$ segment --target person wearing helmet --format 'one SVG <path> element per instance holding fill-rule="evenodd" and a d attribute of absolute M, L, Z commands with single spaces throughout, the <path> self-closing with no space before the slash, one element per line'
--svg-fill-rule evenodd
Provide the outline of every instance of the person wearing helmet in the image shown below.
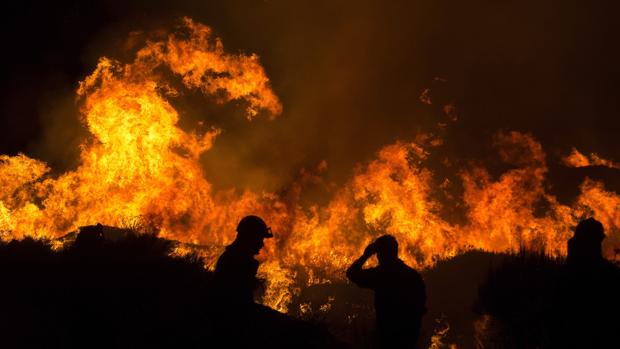
<path fill-rule="evenodd" d="M 568 240 L 567 249 L 567 263 L 570 265 L 595 265 L 603 263 L 604 259 L 602 255 L 602 242 L 605 237 L 604 229 L 602 224 L 594 218 L 589 218 L 579 222 L 575 230 L 574 236 Z"/>
<path fill-rule="evenodd" d="M 574 348 L 605 348 L 618 347 L 618 323 L 609 320 L 609 315 L 620 313 L 620 303 L 617 298 L 620 291 L 620 269 L 604 257 L 602 250 L 602 243 L 606 236 L 603 224 L 594 218 L 587 218 L 579 222 L 575 229 L 574 234 L 567 242 L 567 250 L 566 267 L 558 278 L 557 285 L 550 302 L 552 321 L 550 339 L 553 347 Z"/>
<path fill-rule="evenodd" d="M 242 218 L 237 227 L 237 234 L 236 238 L 225 250 L 218 260 L 216 264 L 214 275 L 214 280 L 220 292 L 219 298 L 229 305 L 249 305 L 254 302 L 253 295 L 255 290 L 259 285 L 259 281 L 256 277 L 259 265 L 259 262 L 254 258 L 260 251 L 264 244 L 263 239 L 273 237 L 271 230 L 261 218 L 257 216 L 251 215 Z"/>
<path fill-rule="evenodd" d="M 350 266 L 346 273 L 348 279 L 360 287 L 375 290 L 375 303 L 377 334 L 375 348 L 412 348 L 416 346 L 420 332 L 422 318 L 426 312 L 426 293 L 424 281 L 416 270 L 406 265 L 398 256 L 398 242 L 392 235 L 383 235 L 365 248 L 364 254 Z M 363 266 L 370 257 L 376 254 L 379 262 L 378 267 L 363 269 Z"/>

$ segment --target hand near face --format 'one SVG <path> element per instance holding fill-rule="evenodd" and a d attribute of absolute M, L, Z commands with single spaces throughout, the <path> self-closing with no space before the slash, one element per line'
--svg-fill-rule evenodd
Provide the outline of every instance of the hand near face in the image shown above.
<path fill-rule="evenodd" d="M 374 242 L 370 244 L 365 248 L 364 255 L 369 257 L 376 253 L 376 247 Z"/>

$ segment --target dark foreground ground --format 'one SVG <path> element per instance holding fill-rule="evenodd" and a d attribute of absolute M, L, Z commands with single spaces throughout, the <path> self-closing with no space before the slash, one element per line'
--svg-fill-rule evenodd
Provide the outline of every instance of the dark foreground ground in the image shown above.
<path fill-rule="evenodd" d="M 172 242 L 149 235 L 130 235 L 99 245 L 80 240 L 59 251 L 53 252 L 48 243 L 29 239 L 0 244 L 0 346 L 4 348 L 251 348 L 371 348 L 373 320 L 372 294 L 347 283 L 335 283 L 305 288 L 293 302 L 288 316 L 259 305 L 241 312 L 227 308 L 211 295 L 212 277 L 197 256 L 171 257 Z M 468 252 L 423 273 L 427 286 L 429 314 L 424 318 L 422 347 L 445 347 L 455 343 L 460 348 L 507 348 L 616 347 L 620 341 L 618 268 L 609 263 L 595 270 L 571 270 L 561 260 L 549 258 L 541 254 L 523 252 L 512 255 Z"/>
<path fill-rule="evenodd" d="M 210 295 L 212 286 L 212 274 L 204 268 L 200 259 L 194 256 L 171 257 L 172 242 L 149 235 L 129 235 L 124 238 L 95 246 L 79 243 L 54 253 L 47 242 L 28 239 L 0 245 L 0 296 L 2 300 L 0 311 L 0 348 L 195 348 L 249 347 L 258 348 L 321 348 L 340 347 L 339 343 L 321 326 L 294 319 L 265 307 L 258 305 L 241 313 L 229 311 Z"/>

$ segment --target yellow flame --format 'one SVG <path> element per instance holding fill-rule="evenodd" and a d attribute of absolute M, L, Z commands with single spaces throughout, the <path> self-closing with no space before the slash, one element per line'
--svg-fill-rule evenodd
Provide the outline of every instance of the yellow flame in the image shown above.
<path fill-rule="evenodd" d="M 201 252 L 207 266 L 212 266 L 222 248 L 234 238 L 234 228 L 239 219 L 249 213 L 263 216 L 276 233 L 275 239 L 270 239 L 260 257 L 263 261 L 259 273 L 268 280 L 264 303 L 284 312 L 300 286 L 343 278 L 343 271 L 371 240 L 384 233 L 393 234 L 400 242 L 402 258 L 410 265 L 421 268 L 430 266 L 439 258 L 445 258 L 472 248 L 501 251 L 518 249 L 520 245 L 543 246 L 553 255 L 563 255 L 572 228 L 581 217 L 592 214 L 604 222 L 611 243 L 619 244 L 620 199 L 616 193 L 607 191 L 602 183 L 587 180 L 581 187 L 581 194 L 573 206 L 562 205 L 545 190 L 546 160 L 542 147 L 532 136 L 516 132 L 498 134 L 495 140 L 501 159 L 514 167 L 495 179 L 482 166 L 460 171 L 464 189 L 462 200 L 468 222 L 461 224 L 451 223 L 440 214 L 443 205 L 432 194 L 443 189 L 433 171 L 423 165 L 430 152 L 421 143 L 398 141 L 378 151 L 375 159 L 358 167 L 351 179 L 336 190 L 327 204 L 303 207 L 297 199 L 304 183 L 295 183 L 287 196 L 247 191 L 238 195 L 235 191 L 213 192 L 199 161 L 200 155 L 211 148 L 220 130 L 211 129 L 204 133 L 183 131 L 178 125 L 179 115 L 169 101 L 180 92 L 171 87 L 170 76 L 180 78 L 185 89 L 197 89 L 224 102 L 240 100 L 247 105 L 246 114 L 250 120 L 263 109 L 273 117 L 283 110 L 256 55 L 235 55 L 226 53 L 220 40 L 214 37 L 210 28 L 185 18 L 178 29 L 161 40 L 148 42 L 129 64 L 102 57 L 93 73 L 82 81 L 77 92 L 83 121 L 93 136 L 82 145 L 79 167 L 53 178 L 46 163 L 23 156 L 0 156 L 0 231 L 5 239 L 32 236 L 54 238 L 88 224 L 120 225 L 128 218 L 141 217 L 146 224 L 157 227 L 163 236 L 183 242 L 208 246 Z M 547 208 L 540 215 L 534 208 L 542 201 Z M 185 253 L 184 247 L 175 253 Z"/>

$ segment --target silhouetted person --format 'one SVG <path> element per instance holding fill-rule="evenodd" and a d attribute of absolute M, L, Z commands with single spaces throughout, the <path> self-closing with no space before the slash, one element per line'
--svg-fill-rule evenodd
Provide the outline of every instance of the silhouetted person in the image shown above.
<path fill-rule="evenodd" d="M 214 275 L 216 286 L 218 290 L 218 296 L 223 301 L 230 305 L 248 305 L 253 303 L 253 293 L 260 283 L 256 277 L 259 265 L 259 263 L 254 257 L 264 245 L 263 239 L 273 237 L 271 230 L 262 219 L 256 216 L 251 215 L 242 218 L 237 227 L 237 235 L 235 240 L 226 248 L 224 252 L 219 258 L 216 265 Z"/>
<path fill-rule="evenodd" d="M 609 319 L 620 314 L 620 305 L 617 297 L 620 292 L 620 278 L 619 269 L 602 256 L 602 242 L 605 237 L 603 225 L 593 218 L 588 218 L 577 225 L 574 236 L 568 242 L 567 267 L 565 271 L 565 277 L 560 286 L 559 292 L 556 296 L 560 298 L 558 313 L 560 329 L 556 332 L 562 347 L 589 348 L 601 348 L 618 347 L 620 328 L 615 320 Z"/>
<path fill-rule="evenodd" d="M 605 237 L 603 225 L 598 221 L 593 218 L 589 218 L 582 221 L 577 225 L 574 236 L 568 240 L 567 253 L 567 264 L 574 266 L 590 266 L 602 263 L 604 260 L 602 254 L 602 242 Z"/>
<path fill-rule="evenodd" d="M 383 235 L 374 242 L 367 246 L 362 256 L 353 263 L 347 271 L 347 277 L 359 287 L 375 290 L 375 304 L 377 327 L 377 336 L 376 347 L 381 348 L 415 348 L 420 332 L 422 318 L 426 312 L 426 294 L 424 281 L 418 272 L 398 258 L 398 243 L 392 235 Z M 374 268 L 362 269 L 365 262 L 376 253 L 380 265 Z"/>

